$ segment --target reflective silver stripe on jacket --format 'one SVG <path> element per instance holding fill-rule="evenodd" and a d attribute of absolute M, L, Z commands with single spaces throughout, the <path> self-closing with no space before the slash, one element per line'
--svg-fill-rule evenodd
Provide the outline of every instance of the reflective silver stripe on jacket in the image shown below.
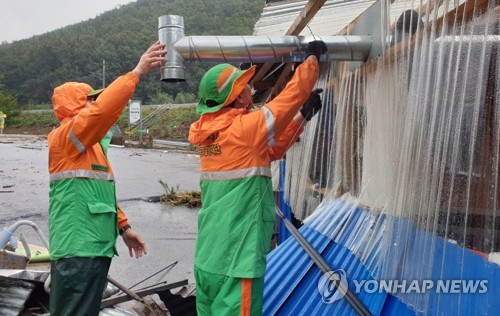
<path fill-rule="evenodd" d="M 200 176 L 201 181 L 225 180 L 241 179 L 252 176 L 260 176 L 271 177 L 272 175 L 270 169 L 265 167 L 252 167 L 250 168 L 229 171 L 207 172 L 202 172 Z"/>
<path fill-rule="evenodd" d="M 98 172 L 87 170 L 73 170 L 69 171 L 65 171 L 57 173 L 50 175 L 50 182 L 67 179 L 76 178 L 87 178 L 91 179 L 100 180 L 114 181 L 114 175 L 110 173 L 102 172 Z"/>
<path fill-rule="evenodd" d="M 275 122 L 274 116 L 271 110 L 265 106 L 261 108 L 264 112 L 265 120 L 268 133 L 268 143 L 269 147 L 274 147 L 275 143 L 275 138 L 274 140 L 275 135 L 274 126 L 274 120 Z"/>
<path fill-rule="evenodd" d="M 72 142 L 81 154 L 82 153 L 86 151 L 84 150 L 86 150 L 84 146 L 79 140 L 73 132 L 73 130 L 71 130 L 69 134 L 69 137 Z"/>

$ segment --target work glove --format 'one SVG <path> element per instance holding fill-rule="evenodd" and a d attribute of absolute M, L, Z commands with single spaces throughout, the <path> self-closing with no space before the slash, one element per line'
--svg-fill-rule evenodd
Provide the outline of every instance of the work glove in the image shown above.
<path fill-rule="evenodd" d="M 319 94 L 324 91 L 322 90 L 324 89 L 315 89 L 310 95 L 308 99 L 302 107 L 301 106 L 300 112 L 304 118 L 308 121 L 310 121 L 313 116 L 321 110 L 322 104 L 321 98 Z"/>
<path fill-rule="evenodd" d="M 308 43 L 306 47 L 306 58 L 312 55 L 316 56 L 316 57 L 319 62 L 320 57 L 322 54 L 326 54 L 328 50 L 327 46 L 324 42 L 319 40 L 315 40 Z"/>

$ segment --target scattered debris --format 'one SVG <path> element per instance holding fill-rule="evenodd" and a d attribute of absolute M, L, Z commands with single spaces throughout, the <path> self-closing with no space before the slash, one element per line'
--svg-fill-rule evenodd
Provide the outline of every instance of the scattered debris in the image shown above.
<path fill-rule="evenodd" d="M 159 296 L 172 316 L 196 316 L 196 298 L 195 293 L 196 289 L 194 284 L 189 284 L 182 287 L 179 291 L 175 291 L 167 290 L 156 292 Z"/>
<path fill-rule="evenodd" d="M 143 152 L 134 152 L 128 156 L 142 156 L 146 154 Z"/>
<path fill-rule="evenodd" d="M 0 276 L 0 311 L 2 315 L 16 315 L 21 314 L 24 308 L 25 303 L 29 298 L 32 292 L 34 291 L 35 285 L 27 281 Z"/>
<path fill-rule="evenodd" d="M 160 183 L 167 192 L 160 197 L 162 203 L 175 206 L 180 206 L 184 205 L 192 208 L 197 207 L 201 207 L 201 193 L 198 191 L 194 191 L 178 192 L 179 188 L 179 184 L 175 188 L 170 186 L 166 183 L 161 180 L 159 180 Z"/>
<path fill-rule="evenodd" d="M 19 146 L 16 147 L 20 148 L 27 149 L 42 150 L 44 148 L 37 146 L 38 147 L 23 145 Z"/>
<path fill-rule="evenodd" d="M 148 197 L 143 197 L 124 199 L 120 199 L 119 202 L 134 201 L 143 201 L 153 203 L 157 203 L 161 202 L 161 197 L 159 196 L 152 196 Z"/>

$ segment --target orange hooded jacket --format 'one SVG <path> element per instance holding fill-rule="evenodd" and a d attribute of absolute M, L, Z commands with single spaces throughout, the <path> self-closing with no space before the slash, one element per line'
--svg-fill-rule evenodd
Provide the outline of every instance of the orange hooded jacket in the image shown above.
<path fill-rule="evenodd" d="M 265 267 L 275 220 L 274 201 L 271 179 L 270 162 L 281 158 L 289 147 L 296 141 L 302 131 L 301 127 L 292 119 L 308 98 L 318 78 L 318 62 L 314 59 L 308 59 L 298 67 L 292 79 L 278 96 L 259 110 L 251 113 L 244 109 L 225 107 L 214 113 L 203 114 L 197 122 L 191 124 L 189 142 L 199 145 L 201 169 L 200 182 L 202 197 L 202 206 L 198 218 L 198 232 L 195 256 L 195 267 L 209 273 L 242 278 L 258 278 L 264 275 Z"/>
<path fill-rule="evenodd" d="M 86 107 L 87 93 L 93 89 L 88 84 L 72 82 L 66 83 L 54 89 L 52 100 L 55 114 L 61 125 L 50 133 L 48 138 L 50 186 L 49 199 L 49 219 L 51 254 L 52 259 L 68 256 L 112 256 L 117 252 L 114 248 L 117 230 L 127 224 L 127 217 L 120 209 L 116 201 L 113 172 L 105 153 L 105 148 L 100 142 L 119 117 L 134 92 L 139 80 L 135 75 L 129 73 L 118 78 L 102 92 L 98 99 Z"/>

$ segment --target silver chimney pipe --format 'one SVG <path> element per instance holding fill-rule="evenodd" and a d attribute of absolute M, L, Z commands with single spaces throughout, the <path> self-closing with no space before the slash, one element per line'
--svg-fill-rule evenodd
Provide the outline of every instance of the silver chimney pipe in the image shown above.
<path fill-rule="evenodd" d="M 184 37 L 184 21 L 182 16 L 174 15 L 165 15 L 160 17 L 159 18 L 159 22 L 158 35 L 161 42 L 166 44 L 167 53 L 164 65 L 160 68 L 162 81 L 175 82 L 185 81 L 185 69 L 182 58 L 173 47 L 172 44 L 178 40 Z"/>
<path fill-rule="evenodd" d="M 232 63 L 237 62 L 261 63 L 268 62 L 280 63 L 297 62 L 303 61 L 306 56 L 305 48 L 310 41 L 321 40 L 325 42 L 328 47 L 328 56 L 322 57 L 322 61 L 328 60 L 351 61 L 364 61 L 368 58 L 372 45 L 372 38 L 368 36 L 358 36 L 354 35 L 348 36 L 190 36 L 186 37 L 180 36 L 164 36 L 173 32 L 168 30 L 172 28 L 184 28 L 178 26 L 166 25 L 166 21 L 172 21 L 172 16 L 162 16 L 160 20 L 160 41 L 166 43 L 168 52 L 165 65 L 162 69 L 162 81 L 180 81 L 180 71 L 173 74 L 175 69 L 184 69 L 183 61 L 207 61 Z M 175 51 L 172 55 L 170 50 Z M 171 77 L 173 75 L 178 77 Z"/>
<path fill-rule="evenodd" d="M 196 61 L 233 62 L 244 62 L 257 63 L 272 62 L 276 63 L 281 62 L 299 62 L 305 60 L 306 56 L 306 47 L 309 42 L 315 40 L 322 40 L 327 44 L 329 53 L 326 59 L 331 60 L 360 61 L 366 60 L 371 48 L 371 38 L 367 36 L 274 36 L 189 36 L 179 39 L 177 42 L 173 43 L 173 47 L 185 61 Z"/>

